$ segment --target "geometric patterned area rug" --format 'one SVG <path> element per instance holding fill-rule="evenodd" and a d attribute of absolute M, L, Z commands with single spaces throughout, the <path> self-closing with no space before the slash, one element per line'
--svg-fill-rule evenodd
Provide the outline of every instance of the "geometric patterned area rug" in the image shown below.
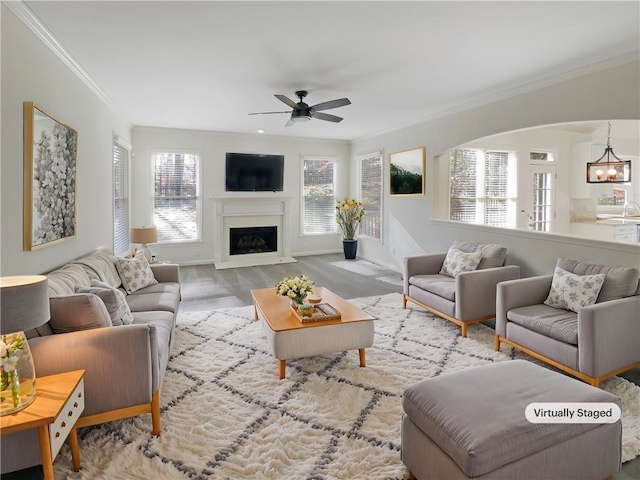
<path fill-rule="evenodd" d="M 73 473 L 68 445 L 63 447 L 54 464 L 56 478 L 91 479 L 357 479 L 408 478 L 409 474 L 400 459 L 401 394 L 407 387 L 423 379 L 462 369 L 519 358 L 532 359 L 504 345 L 500 353 L 493 350 L 493 331 L 480 323 L 469 327 L 468 338 L 461 338 L 459 328 L 414 306 L 401 310 L 401 294 L 350 300 L 376 318 L 374 346 L 366 351 L 367 367 L 360 369 L 357 350 L 287 362 L 286 379 L 279 381 L 277 361 L 268 351 L 260 323 L 253 320 L 253 307 L 240 307 L 220 311 L 179 314 L 174 347 L 164 381 L 161 397 L 161 436 L 152 436 L 150 414 L 79 430 L 81 472 Z M 640 387 L 616 376 L 601 387 L 623 398 L 623 458 L 629 460 L 640 454 Z"/>

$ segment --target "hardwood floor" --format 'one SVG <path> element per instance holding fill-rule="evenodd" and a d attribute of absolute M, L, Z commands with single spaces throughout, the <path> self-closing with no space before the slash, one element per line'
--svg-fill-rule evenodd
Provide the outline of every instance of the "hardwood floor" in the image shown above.
<path fill-rule="evenodd" d="M 252 301 L 250 293 L 251 289 L 274 286 L 285 277 L 306 274 L 318 285 L 325 286 L 347 299 L 398 292 L 402 293 L 402 279 L 399 273 L 363 260 L 345 260 L 342 254 L 323 255 L 299 257 L 296 263 L 222 270 L 216 270 L 213 265 L 191 266 L 181 267 L 182 297 L 180 312 L 211 310 L 240 306 L 251 305 Z M 621 471 L 613 476 L 614 480 L 640 480 L 640 457 L 624 464 Z M 43 476 L 40 466 L 1 476 L 3 480 L 41 480 Z M 622 376 L 640 385 L 640 368 L 626 373 Z M 493 321 L 485 322 L 492 327 Z M 82 447 L 80 443 L 80 452 L 82 457 Z"/>
<path fill-rule="evenodd" d="M 182 297 L 180 311 L 211 310 L 252 304 L 250 289 L 273 287 L 285 277 L 306 275 L 319 286 L 325 286 L 345 299 L 399 292 L 403 291 L 400 274 L 369 262 L 358 260 L 345 260 L 342 254 L 323 255 L 298 257 L 298 263 L 293 263 L 222 270 L 217 270 L 211 265 L 181 267 Z"/>

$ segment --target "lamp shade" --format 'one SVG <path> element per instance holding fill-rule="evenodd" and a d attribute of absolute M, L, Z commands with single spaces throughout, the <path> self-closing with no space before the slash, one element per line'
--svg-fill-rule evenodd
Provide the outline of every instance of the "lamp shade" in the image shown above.
<path fill-rule="evenodd" d="M 139 227 L 132 227 L 130 231 L 130 239 L 131 243 L 145 244 L 150 243 L 157 243 L 157 230 L 155 226 L 143 226 Z"/>
<path fill-rule="evenodd" d="M 39 275 L 31 276 L 12 276 L 0 278 L 0 329 L 2 335 L 30 330 L 45 324 L 50 319 L 49 302 L 47 291 L 47 277 Z"/>

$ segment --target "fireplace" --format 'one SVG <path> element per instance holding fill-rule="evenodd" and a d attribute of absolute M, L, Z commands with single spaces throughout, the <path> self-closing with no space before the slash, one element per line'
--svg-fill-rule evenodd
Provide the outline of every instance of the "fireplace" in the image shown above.
<path fill-rule="evenodd" d="M 250 196 L 252 197 L 214 197 L 215 225 L 218 241 L 214 243 L 214 261 L 216 269 L 220 269 L 297 262 L 290 255 L 289 239 L 290 235 L 290 211 L 291 197 Z"/>
<path fill-rule="evenodd" d="M 266 226 L 264 227 L 255 227 L 233 228 L 229 229 L 230 238 L 229 239 L 229 255 L 241 255 L 273 252 L 277 252 L 278 248 L 277 243 L 277 226 Z"/>

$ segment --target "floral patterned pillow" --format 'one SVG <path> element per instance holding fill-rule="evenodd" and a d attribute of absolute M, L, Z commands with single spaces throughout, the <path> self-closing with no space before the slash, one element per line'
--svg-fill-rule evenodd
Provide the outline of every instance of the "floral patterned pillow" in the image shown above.
<path fill-rule="evenodd" d="M 452 277 L 454 277 L 460 273 L 470 271 L 476 270 L 482 257 L 481 252 L 467 253 L 457 249 L 450 247 L 443 264 L 440 274 Z"/>
<path fill-rule="evenodd" d="M 135 257 L 130 259 L 126 258 L 117 258 L 115 261 L 116 267 L 122 282 L 122 284 L 127 293 L 130 294 L 142 288 L 158 283 L 155 278 L 147 260 L 142 252 L 138 252 Z"/>
<path fill-rule="evenodd" d="M 550 292 L 543 304 L 553 307 L 572 311 L 577 313 L 580 308 L 595 304 L 599 293 L 605 280 L 606 274 L 582 275 L 573 274 L 557 266 L 554 271 Z"/>

